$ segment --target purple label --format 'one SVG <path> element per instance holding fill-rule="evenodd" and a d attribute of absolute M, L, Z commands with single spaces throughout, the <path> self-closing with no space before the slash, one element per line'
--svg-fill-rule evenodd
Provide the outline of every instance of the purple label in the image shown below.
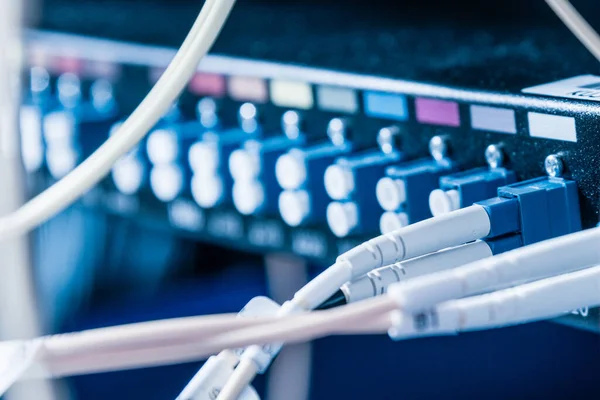
<path fill-rule="evenodd" d="M 456 127 L 460 126 L 459 105 L 455 102 L 442 100 L 422 98 L 417 98 L 415 102 L 416 110 L 416 117 L 419 122 L 423 123 Z"/>

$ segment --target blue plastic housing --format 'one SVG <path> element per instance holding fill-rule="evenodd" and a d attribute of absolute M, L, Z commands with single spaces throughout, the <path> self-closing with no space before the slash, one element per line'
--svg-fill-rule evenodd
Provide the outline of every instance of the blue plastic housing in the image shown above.
<path fill-rule="evenodd" d="M 355 185 L 353 192 L 346 198 L 341 201 L 353 201 L 357 205 L 358 211 L 358 223 L 353 233 L 377 232 L 379 227 L 379 218 L 383 210 L 379 204 L 376 197 L 376 186 L 379 179 L 384 176 L 387 167 L 403 160 L 404 154 L 400 152 L 394 152 L 387 154 L 377 151 L 370 150 L 359 154 L 350 158 L 343 157 L 336 160 L 336 164 L 342 165 L 352 173 Z"/>
<path fill-rule="evenodd" d="M 299 159 L 303 160 L 306 170 L 306 180 L 297 189 L 305 190 L 309 195 L 309 213 L 302 224 L 307 224 L 324 221 L 326 214 L 326 205 L 330 201 L 325 189 L 323 178 L 326 169 L 330 165 L 339 157 L 350 153 L 353 149 L 353 145 L 349 142 L 339 146 L 333 144 L 329 141 L 306 148 L 292 149 L 288 153 Z"/>
<path fill-rule="evenodd" d="M 431 191 L 437 188 L 440 177 L 452 172 L 456 169 L 455 165 L 449 160 L 436 161 L 431 159 L 425 159 L 423 160 L 418 160 L 387 167 L 385 174 L 390 178 L 403 181 L 406 189 L 406 199 L 403 205 L 395 212 L 402 212 L 406 213 L 410 224 L 432 217 L 430 209 L 427 200 Z"/>
<path fill-rule="evenodd" d="M 244 142 L 250 139 L 256 138 L 256 134 L 251 134 L 237 128 L 221 131 L 208 130 L 201 134 L 200 141 L 208 144 L 214 148 L 218 155 L 218 166 L 215 172 L 218 177 L 222 180 L 223 192 L 220 203 L 225 204 L 232 204 L 232 193 L 233 179 L 229 171 L 229 159 L 232 152 L 242 146 Z"/>
<path fill-rule="evenodd" d="M 292 147 L 302 146 L 306 141 L 306 137 L 301 135 L 294 139 L 281 135 L 282 136 L 275 136 L 260 140 L 256 139 L 247 140 L 242 147 L 247 152 L 254 155 L 260 162 L 260 171 L 256 179 L 263 187 L 264 191 L 264 202 L 258 211 L 261 212 L 271 214 L 277 213 L 278 209 L 278 197 L 282 190 L 277 181 L 275 173 L 275 166 L 278 158 Z"/>
<path fill-rule="evenodd" d="M 478 201 L 481 201 L 495 196 L 499 187 L 512 184 L 516 181 L 516 177 L 513 171 L 502 168 L 496 168 L 492 169 L 485 167 L 481 167 L 444 176 L 439 179 L 439 187 L 443 190 L 458 190 L 460 198 L 460 207 L 467 207 Z"/>
<path fill-rule="evenodd" d="M 498 188 L 498 197 L 476 203 L 485 208 L 490 218 L 492 228 L 489 237 L 496 237 L 511 233 L 520 233 L 523 246 L 581 230 L 581 219 L 577 187 L 576 182 L 567 179 L 542 177 Z"/>
<path fill-rule="evenodd" d="M 522 238 L 520 234 L 514 234 L 498 238 L 488 239 L 484 241 L 489 245 L 492 252 L 495 255 L 518 248 L 523 246 Z"/>

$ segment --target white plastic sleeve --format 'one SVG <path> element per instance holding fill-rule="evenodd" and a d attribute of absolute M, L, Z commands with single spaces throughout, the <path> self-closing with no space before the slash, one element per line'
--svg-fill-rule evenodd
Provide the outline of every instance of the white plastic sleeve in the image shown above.
<path fill-rule="evenodd" d="M 488 214 L 482 206 L 474 205 L 437 217 L 428 219 L 402 228 L 387 234 L 377 237 L 362 244 L 338 257 L 338 262 L 344 261 L 350 263 L 353 278 L 358 277 L 374 269 L 397 262 L 431 253 L 443 249 L 459 245 L 485 237 L 490 232 L 490 223 Z"/>
<path fill-rule="evenodd" d="M 450 270 L 424 276 L 389 286 L 388 294 L 396 301 L 401 309 L 408 312 L 416 312 L 426 309 L 444 301 L 461 298 L 516 283 L 530 281 L 569 272 L 600 263 L 600 228 L 592 229 L 538 243 L 475 262 Z"/>
<path fill-rule="evenodd" d="M 298 291 L 296 292 L 292 301 L 298 307 L 305 310 L 311 310 L 317 307 L 334 293 L 345 283 L 352 279 L 352 273 L 350 264 L 346 262 L 336 262 L 308 283 Z"/>
<path fill-rule="evenodd" d="M 489 329 L 547 319 L 566 314 L 571 310 L 587 306 L 592 307 L 600 305 L 600 265 L 590 268 L 553 277 L 483 295 L 445 302 L 429 311 L 419 313 L 412 315 L 398 310 L 391 315 L 392 326 L 387 333 L 395 340 L 421 336 L 434 336 L 466 331 Z"/>
<path fill-rule="evenodd" d="M 394 283 L 453 268 L 481 259 L 492 256 L 492 251 L 487 243 L 483 241 L 476 241 L 408 260 L 377 269 L 343 286 L 342 289 L 346 296 L 348 303 L 354 302 L 386 293 L 389 286 Z"/>

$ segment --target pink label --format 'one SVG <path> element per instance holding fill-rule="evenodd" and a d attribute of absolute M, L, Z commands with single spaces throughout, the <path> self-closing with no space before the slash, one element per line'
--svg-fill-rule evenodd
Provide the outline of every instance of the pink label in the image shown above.
<path fill-rule="evenodd" d="M 225 79 L 222 75 L 206 73 L 197 73 L 192 79 L 189 84 L 189 90 L 193 93 L 199 95 L 207 95 L 217 97 L 224 97 L 226 89 L 225 83 Z"/>
<path fill-rule="evenodd" d="M 80 74 L 82 70 L 83 64 L 83 60 L 73 57 L 60 56 L 62 57 L 51 57 L 46 67 L 50 72 L 60 74 L 65 73 L 69 73 Z"/>
<path fill-rule="evenodd" d="M 441 125 L 456 127 L 460 126 L 460 119 L 458 103 L 450 101 L 422 98 L 417 98 L 415 102 L 417 120 L 422 123 Z"/>
<path fill-rule="evenodd" d="M 232 99 L 240 101 L 250 101 L 258 103 L 266 103 L 268 100 L 267 86 L 265 81 L 261 78 L 243 77 L 237 77 L 235 76 L 230 78 L 228 83 L 229 91 L 229 95 Z"/>

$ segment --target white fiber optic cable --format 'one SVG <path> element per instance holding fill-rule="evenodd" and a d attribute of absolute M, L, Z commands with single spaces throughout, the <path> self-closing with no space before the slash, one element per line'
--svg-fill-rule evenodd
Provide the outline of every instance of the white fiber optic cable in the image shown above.
<path fill-rule="evenodd" d="M 131 350 L 156 346 L 157 342 L 163 346 L 173 345 L 192 339 L 204 339 L 225 332 L 273 321 L 275 317 L 238 318 L 237 314 L 219 314 L 203 316 L 179 318 L 138 323 L 112 327 L 94 329 L 73 333 L 56 335 L 45 338 L 43 347 L 46 352 L 53 355 L 62 356 L 85 354 L 104 353 L 112 351 Z"/>
<path fill-rule="evenodd" d="M 36 367 L 27 376 L 32 377 L 56 377 L 171 364 L 200 360 L 227 348 L 240 348 L 255 343 L 265 344 L 279 341 L 283 339 L 287 341 L 303 341 L 329 334 L 357 333 L 373 333 L 373 329 L 367 325 L 358 323 L 375 319 L 381 321 L 382 314 L 392 310 L 396 306 L 391 302 L 385 302 L 380 299 L 375 299 L 370 302 L 363 302 L 330 310 L 290 317 L 238 318 L 239 326 L 232 324 L 229 329 L 209 332 L 200 322 L 204 317 L 191 317 L 172 320 L 156 321 L 149 323 L 146 339 L 142 338 L 139 343 L 132 337 L 124 334 L 123 341 L 111 333 L 116 331 L 135 332 L 141 324 L 134 324 L 117 327 L 83 331 L 83 335 L 98 334 L 95 338 L 85 345 L 77 344 L 76 334 L 55 335 L 36 339 L 39 349 L 36 356 Z M 196 326 L 184 335 L 177 332 L 186 321 Z M 153 329 L 157 331 L 156 340 L 149 340 Z M 103 344 L 104 339 L 110 346 Z M 271 327 L 276 328 L 269 333 Z M 263 325 L 269 329 L 263 329 Z"/>
<path fill-rule="evenodd" d="M 394 339 L 452 334 L 462 331 L 489 329 L 553 318 L 566 314 L 571 310 L 587 306 L 591 307 L 600 305 L 600 265 L 582 270 L 565 274 L 482 295 L 444 302 L 435 307 L 432 311 L 422 314 L 418 324 L 409 316 L 399 311 L 392 313 L 392 326 L 388 333 Z"/>
<path fill-rule="evenodd" d="M 325 335 L 351 333 L 374 333 L 384 331 L 391 321 L 385 318 L 397 306 L 383 297 L 374 299 L 335 309 L 279 319 L 273 318 L 268 322 L 205 338 L 189 338 L 166 347 L 154 342 L 153 347 L 139 348 L 133 351 L 102 352 L 92 353 L 82 350 L 80 358 L 72 362 L 58 354 L 46 354 L 46 365 L 50 376 L 59 376 L 174 363 L 199 359 L 226 347 L 235 348 L 244 346 L 250 343 L 272 343 L 282 341 L 291 342 L 308 340 Z M 600 267 L 595 267 L 587 270 L 556 277 L 487 295 L 446 302 L 437 307 L 439 321 L 446 317 L 469 322 L 458 327 L 462 329 L 479 329 L 552 317 L 581 306 L 598 304 Z M 456 308 L 467 314 L 456 317 Z M 548 302 L 549 295 L 554 300 Z M 244 373 L 244 380 L 249 376 Z M 442 311 L 449 315 L 443 316 Z"/>
<path fill-rule="evenodd" d="M 384 316 L 394 309 L 395 305 L 383 297 L 335 309 L 279 319 L 268 323 L 220 334 L 216 337 L 200 341 L 196 340 L 196 345 L 186 344 L 162 348 L 146 349 L 141 353 L 125 352 L 118 354 L 83 354 L 84 357 L 97 357 L 92 364 L 88 364 L 88 371 L 99 371 L 120 368 L 124 365 L 156 365 L 157 361 L 163 363 L 195 359 L 223 347 L 241 347 L 250 343 L 267 343 L 304 341 L 325 335 L 349 333 L 375 333 L 383 331 L 391 324 Z M 453 317 L 444 317 L 441 311 L 456 308 L 462 304 L 462 311 L 468 305 L 473 311 L 468 311 L 469 326 L 464 325 L 464 329 L 477 329 L 489 327 L 478 321 L 491 321 L 495 326 L 551 317 L 581 306 L 598 304 L 600 272 L 597 267 L 583 272 L 564 275 L 492 294 L 443 303 L 438 306 L 438 320 Z M 52 370 L 59 375 L 67 375 L 82 370 L 82 364 L 70 370 L 59 364 Z M 554 300 L 558 292 L 565 294 L 563 303 L 546 302 L 551 294 Z M 252 366 L 243 370 L 240 376 L 245 380 L 253 374 L 246 373 L 256 368 Z M 511 314 L 506 311 L 516 310 L 514 304 L 519 304 L 518 311 Z M 484 307 L 495 307 L 499 304 L 507 304 L 492 309 Z M 584 282 L 583 286 L 578 290 L 579 282 Z M 464 316 L 454 317 L 460 322 Z M 595 282 L 591 277 L 594 270 Z M 524 292 L 526 297 L 522 299 Z M 409 328 L 407 332 L 412 334 Z"/>
<path fill-rule="evenodd" d="M 555 13 L 567 27 L 597 60 L 600 61 L 600 37 L 594 29 L 568 0 L 546 0 L 546 2 Z"/>
<path fill-rule="evenodd" d="M 176 400 L 183 400 L 194 399 L 197 393 L 201 391 L 203 382 L 212 382 L 216 380 L 222 381 L 220 380 L 222 374 L 227 379 L 233 371 L 239 360 L 239 359 L 233 352 L 226 350 L 228 351 L 222 351 L 219 355 L 210 357 L 203 366 L 199 373 L 189 382 L 177 398 Z"/>
<path fill-rule="evenodd" d="M 219 387 L 225 384 L 238 362 L 239 358 L 233 352 L 227 351 L 222 351 L 219 355 L 210 357 L 199 371 L 178 396 L 175 400 L 214 400 Z M 259 400 L 260 398 L 256 392 L 252 387 L 242 388 L 242 395 L 239 400 Z"/>
<path fill-rule="evenodd" d="M 113 347 L 108 351 L 93 352 L 79 347 L 77 354 L 67 356 L 58 352 L 47 351 L 41 354 L 41 360 L 47 368 L 48 376 L 59 376 L 174 363 L 202 358 L 223 348 L 237 348 L 253 343 L 265 344 L 270 343 L 304 341 L 331 334 L 360 333 L 375 333 L 383 331 L 391 324 L 385 315 L 394 315 L 397 304 L 384 297 L 374 299 L 335 309 L 290 317 L 251 320 L 252 324 L 227 332 L 220 331 L 205 337 L 193 336 L 191 331 L 184 337 L 178 335 L 176 340 L 167 340 L 163 335 L 160 342 L 146 342 L 143 347 L 129 343 L 126 348 Z M 584 271 L 563 275 L 491 294 L 442 303 L 437 308 L 437 320 L 447 319 L 452 329 L 480 329 L 552 317 L 582 306 L 598 304 L 600 289 L 600 267 L 595 267 Z M 244 379 L 234 381 L 236 387 L 253 375 L 254 366 L 245 368 L 237 375 Z M 513 273 L 505 276 L 506 280 L 522 280 L 526 274 Z M 45 338 L 41 345 L 47 349 L 57 348 L 48 345 L 48 341 L 66 339 L 58 337 Z M 516 263 L 510 267 L 525 269 L 527 265 Z M 556 248 L 558 243 L 554 243 L 546 244 L 546 248 Z M 461 325 L 452 325 L 452 321 L 468 321 Z M 545 264 L 554 272 L 559 270 L 556 266 Z M 581 235 L 575 235 L 578 242 L 584 242 Z M 563 266 L 560 270 L 565 271 L 573 268 Z M 405 327 L 403 333 L 413 335 Z M 578 243 L 570 240 L 569 245 L 574 246 Z M 177 333 L 171 327 L 166 332 Z M 584 231 L 597 234 L 599 231 Z M 161 321 L 165 325 L 171 321 Z M 447 274 L 443 272 L 434 275 Z M 553 301 L 548 301 L 550 295 Z"/>
<path fill-rule="evenodd" d="M 334 264 L 311 281 L 297 292 L 291 301 L 284 304 L 282 316 L 315 309 L 324 302 L 343 285 L 373 270 L 387 265 L 433 252 L 442 249 L 459 245 L 485 237 L 490 232 L 491 224 L 488 213 L 480 205 L 474 205 L 416 223 L 377 237 L 366 242 L 339 256 Z M 233 376 L 224 387 L 220 400 L 235 400 L 239 394 L 239 389 L 249 385 L 257 372 L 264 372 L 283 344 L 280 343 L 271 347 L 271 353 L 266 355 L 261 345 L 250 346 L 242 355 L 241 360 L 252 360 L 244 363 L 244 371 Z M 250 362 L 254 362 L 254 367 L 249 366 Z M 253 369 L 255 373 L 249 373 Z"/>
<path fill-rule="evenodd" d="M 371 312 L 369 318 L 381 318 L 380 313 L 384 313 L 391 306 L 390 301 L 396 303 L 393 308 L 409 313 L 419 313 L 445 301 L 463 298 L 498 288 L 546 278 L 579 270 L 586 267 L 600 264 L 600 228 L 594 228 L 537 243 L 449 270 L 423 276 L 395 284 L 388 288 L 388 299 L 384 296 L 341 307 L 349 311 L 354 306 L 360 306 Z M 302 334 L 294 330 L 302 330 L 300 321 L 307 317 L 303 324 L 312 332 L 307 333 L 307 338 L 323 327 L 316 322 L 317 315 L 308 316 L 302 315 L 260 327 L 274 340 L 297 340 Z M 336 324 L 344 320 L 340 314 L 335 314 L 338 320 L 332 322 Z M 367 316 L 363 314 L 363 323 L 367 320 Z M 347 324 L 338 330 L 348 329 Z M 334 326 L 329 334 L 336 331 Z M 259 340 L 263 344 L 264 337 Z M 341 315 L 346 311 L 340 310 Z M 243 334 L 239 330 L 236 334 Z M 324 317 L 328 314 L 319 314 Z"/>
<path fill-rule="evenodd" d="M 236 0 L 208 0 L 181 47 L 168 67 L 150 92 L 119 129 L 117 133 L 111 137 L 80 165 L 58 182 L 31 200 L 14 212 L 0 218 L 0 241 L 12 236 L 26 233 L 69 205 L 94 185 L 108 173 L 114 163 L 136 145 L 169 108 L 196 70 L 198 63 L 211 47 Z"/>
<path fill-rule="evenodd" d="M 218 355 L 210 357 L 194 376 L 182 393 L 178 398 L 192 398 L 195 400 L 207 400 L 214 399 L 228 381 L 240 359 L 243 349 L 230 350 L 226 349 L 221 351 Z M 238 314 L 238 317 L 249 318 L 263 316 L 272 316 L 277 314 L 280 306 L 277 302 L 266 297 L 258 296 L 249 301 Z M 244 388 L 241 388 L 242 399 L 259 398 L 250 384 Z M 280 263 L 276 262 L 279 258 L 275 256 L 266 258 L 267 268 L 273 264 L 281 268 Z"/>
<path fill-rule="evenodd" d="M 376 269 L 351 282 L 344 284 L 341 289 L 348 304 L 380 295 L 385 294 L 389 285 L 417 277 L 450 269 L 467 264 L 471 262 L 493 256 L 492 248 L 484 241 L 478 241 L 473 242 L 414 258 Z"/>
<path fill-rule="evenodd" d="M 418 312 L 433 306 L 440 302 L 485 292 L 495 288 L 543 278 L 579 269 L 600 263 L 600 229 L 596 228 L 527 246 L 498 256 L 485 259 L 454 269 L 420 277 L 393 285 L 389 289 L 389 295 L 400 309 L 409 312 Z M 284 328 L 279 329 L 273 327 L 263 327 L 273 337 L 283 333 Z M 288 338 L 293 338 L 296 333 L 288 330 Z M 241 383 L 233 383 L 237 388 Z"/>
<path fill-rule="evenodd" d="M 391 285 L 388 289 L 388 294 L 397 304 L 399 308 L 407 312 L 418 312 L 445 301 L 469 296 L 514 283 L 525 282 L 573 271 L 600 263 L 600 228 L 594 228 L 540 242 L 495 256 L 481 260 L 450 270 L 428 275 Z"/>
<path fill-rule="evenodd" d="M 600 229 L 596 228 L 539 243 L 453 269 L 415 278 L 391 286 L 387 295 L 330 310 L 310 313 L 289 317 L 273 317 L 248 321 L 248 325 L 230 325 L 227 331 L 190 322 L 202 319 L 216 321 L 221 317 L 204 317 L 147 323 L 147 330 L 139 329 L 139 325 L 129 329 L 120 327 L 117 332 L 132 332 L 116 339 L 103 337 L 109 328 L 101 330 L 95 340 L 83 341 L 88 345 L 69 346 L 69 342 L 75 335 L 63 335 L 40 339 L 42 351 L 38 355 L 40 364 L 46 367 L 46 376 L 58 376 L 175 363 L 200 359 L 226 348 L 240 348 L 248 345 L 302 341 L 333 334 L 378 332 L 387 324 L 386 315 L 399 308 L 402 312 L 418 314 L 435 306 L 440 303 L 482 292 L 503 285 L 537 279 L 600 264 Z M 179 331 L 188 325 L 192 327 L 184 335 Z M 133 336 L 134 331 L 141 335 L 140 342 Z M 161 323 L 171 327 L 157 328 Z M 105 339 L 111 346 L 101 345 Z"/>
<path fill-rule="evenodd" d="M 336 263 L 315 278 L 296 293 L 292 301 L 299 307 L 308 310 L 314 309 L 339 289 L 342 285 L 378 268 L 447 248 L 459 245 L 485 237 L 490 232 L 490 219 L 484 208 L 478 205 L 474 205 L 453 212 L 419 222 L 380 236 L 363 243 L 338 257 Z"/>
<path fill-rule="evenodd" d="M 240 395 L 247 386 L 254 378 L 258 372 L 258 366 L 249 358 L 242 358 L 230 377 L 217 397 L 217 400 L 238 399 Z"/>

